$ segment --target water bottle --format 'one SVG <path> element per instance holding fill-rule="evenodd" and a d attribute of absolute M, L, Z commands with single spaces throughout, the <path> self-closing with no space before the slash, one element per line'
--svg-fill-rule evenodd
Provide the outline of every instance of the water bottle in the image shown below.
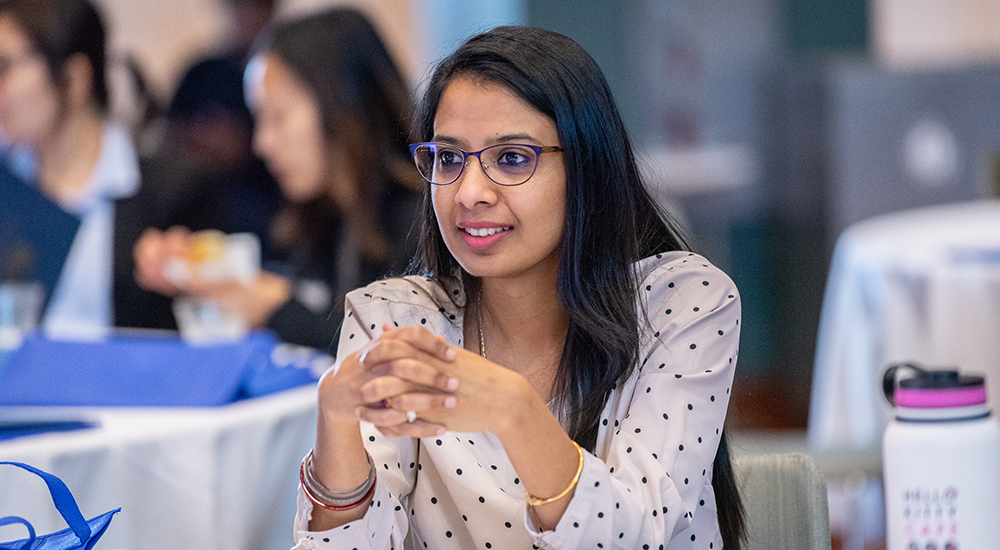
<path fill-rule="evenodd" d="M 957 370 L 927 370 L 906 363 L 888 368 L 883 381 L 886 398 L 895 406 L 895 417 L 886 428 L 883 439 L 883 465 L 887 522 L 887 550 L 994 550 L 1000 548 L 1000 423 L 990 414 L 984 376 L 960 374 Z M 913 371 L 913 377 L 896 377 L 903 370 Z"/>

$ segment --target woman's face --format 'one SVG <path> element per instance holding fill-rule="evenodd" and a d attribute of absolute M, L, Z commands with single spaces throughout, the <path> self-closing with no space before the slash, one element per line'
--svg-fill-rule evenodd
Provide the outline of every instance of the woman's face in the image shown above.
<path fill-rule="evenodd" d="M 269 54 L 254 58 L 248 68 L 249 87 L 248 92 L 249 103 L 255 117 L 254 150 L 264 160 L 287 198 L 294 202 L 307 202 L 323 194 L 326 171 L 325 156 L 325 141 L 319 104 L 311 90 L 277 56 Z"/>
<path fill-rule="evenodd" d="M 34 51 L 32 43 L 16 21 L 9 16 L 0 16 L 0 124 L 5 141 L 24 147 L 35 148 L 55 129 L 61 109 L 60 93 L 51 76 L 43 56 Z"/>
<path fill-rule="evenodd" d="M 528 181 L 518 186 L 501 186 L 489 179 L 476 159 L 467 156 L 467 165 L 458 180 L 448 185 L 432 187 L 433 205 L 441 233 L 451 253 L 468 273 L 482 277 L 554 276 L 559 264 L 566 213 L 566 171 L 561 153 L 544 153 L 539 156 L 537 169 Z M 503 86 L 460 77 L 449 83 L 442 96 L 435 115 L 433 141 L 448 144 L 468 152 L 503 143 L 512 143 L 542 146 L 560 146 L 554 122 Z"/>

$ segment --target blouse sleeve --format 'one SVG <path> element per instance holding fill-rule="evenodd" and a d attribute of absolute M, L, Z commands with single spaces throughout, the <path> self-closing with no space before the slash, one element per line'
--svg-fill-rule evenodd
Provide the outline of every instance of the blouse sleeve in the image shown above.
<path fill-rule="evenodd" d="M 362 422 L 361 427 L 366 449 L 376 467 L 377 477 L 376 488 L 370 507 L 362 518 L 327 531 L 308 532 L 308 523 L 312 516 L 313 505 L 299 486 L 294 532 L 296 544 L 293 550 L 362 549 L 403 549 L 403 541 L 408 529 L 406 503 L 415 479 L 415 470 L 413 466 L 417 461 L 418 440 L 406 437 L 394 438 L 383 436 L 370 423 Z M 337 356 L 339 361 L 362 348 L 381 335 L 381 324 L 390 321 L 390 311 L 375 311 L 371 308 L 372 302 L 362 288 L 347 295 L 345 314 Z"/>
<path fill-rule="evenodd" d="M 643 549 L 706 548 L 721 548 L 711 474 L 726 414 L 737 353 L 739 334 L 740 302 L 736 287 L 726 275 L 699 256 L 686 254 L 655 266 L 644 279 L 643 288 L 650 329 L 641 350 L 640 367 L 609 401 L 602 415 L 595 454 L 586 453 L 583 471 L 572 500 L 554 531 L 537 532 L 526 513 L 525 522 L 538 547 L 554 549 L 582 547 Z"/>

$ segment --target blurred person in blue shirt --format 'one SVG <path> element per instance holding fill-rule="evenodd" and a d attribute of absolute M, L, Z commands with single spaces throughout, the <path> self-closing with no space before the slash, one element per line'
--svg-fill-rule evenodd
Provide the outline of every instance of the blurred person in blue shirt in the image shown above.
<path fill-rule="evenodd" d="M 44 316 L 44 326 L 50 331 L 86 334 L 103 332 L 115 323 L 112 304 L 114 201 L 134 195 L 140 187 L 140 172 L 135 150 L 125 130 L 107 118 L 109 94 L 105 78 L 105 29 L 97 10 L 86 0 L 6 0 L 0 4 L 0 124 L 10 145 L 30 152 L 35 163 L 30 177 L 44 195 L 80 222 Z"/>
<path fill-rule="evenodd" d="M 135 283 L 132 249 L 143 229 L 183 223 L 196 228 L 217 226 L 219 217 L 211 201 L 206 200 L 198 171 L 157 161 L 140 160 L 128 131 L 109 116 L 108 60 L 106 56 L 106 28 L 99 12 L 89 0 L 4 0 L 0 2 L 0 125 L 3 129 L 4 147 L 15 154 L 7 155 L 2 187 L 3 197 L 17 197 L 18 209 L 0 210 L 0 243 L 15 242 L 13 248 L 23 258 L 21 242 L 41 243 L 34 252 L 45 257 L 34 263 L 57 266 L 41 324 L 49 335 L 84 339 L 107 334 L 112 327 L 175 327 L 169 299 L 141 288 Z M 39 230 L 55 225 L 69 228 L 71 243 L 64 248 L 48 245 Z M 39 276 L 27 269 L 2 274 L 6 279 Z"/>

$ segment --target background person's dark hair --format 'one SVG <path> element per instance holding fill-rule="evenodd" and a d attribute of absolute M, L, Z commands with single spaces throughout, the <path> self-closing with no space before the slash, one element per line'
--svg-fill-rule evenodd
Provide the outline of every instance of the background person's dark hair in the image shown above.
<path fill-rule="evenodd" d="M 556 380 L 558 410 L 567 411 L 568 434 L 583 447 L 594 450 L 600 414 L 611 390 L 630 375 L 639 360 L 639 323 L 647 323 L 634 308 L 639 290 L 633 263 L 660 252 L 688 249 L 680 231 L 654 201 L 642 183 L 630 141 L 604 76 L 592 57 L 572 39 L 550 31 L 525 27 L 500 27 L 471 38 L 436 67 L 415 119 L 414 136 L 417 141 L 431 141 L 436 111 L 443 91 L 454 78 L 463 77 L 503 85 L 554 122 L 564 151 L 567 179 L 567 212 L 557 284 L 559 296 L 570 318 L 567 338 Z M 456 287 L 460 280 L 467 292 L 467 306 L 478 301 L 478 281 L 463 271 L 449 252 L 438 229 L 428 187 L 424 197 L 421 240 L 411 271 L 435 277 L 447 288 Z M 713 482 L 719 507 L 719 522 L 726 548 L 738 549 L 744 532 L 742 511 L 723 434 L 713 469 Z"/>
<path fill-rule="evenodd" d="M 409 88 L 374 27 L 360 11 L 347 8 L 335 8 L 295 20 L 280 22 L 266 32 L 253 48 L 253 54 L 273 54 L 287 66 L 313 93 L 319 105 L 325 139 L 331 148 L 338 148 L 347 161 L 346 165 L 329 166 L 328 179 L 353 178 L 362 208 L 341 215 L 358 216 L 360 225 L 367 230 L 360 246 L 361 256 L 374 260 L 385 260 L 393 245 L 386 241 L 378 216 L 385 196 L 395 183 L 416 192 L 423 186 L 408 154 L 408 125 L 413 113 L 413 103 Z M 337 212 L 327 197 L 309 204 L 289 206 L 296 211 L 290 237 L 296 240 L 309 239 L 315 232 L 316 223 L 328 224 L 331 211 Z"/>
<path fill-rule="evenodd" d="M 52 80 L 59 86 L 63 86 L 63 70 L 65 62 L 75 54 L 83 54 L 92 66 L 91 94 L 101 112 L 108 112 L 109 94 L 106 79 L 106 57 L 105 28 L 100 15 L 95 6 L 86 0 L 3 0 L 0 4 L 0 15 L 12 17 L 31 42 L 36 51 L 44 57 Z"/>

